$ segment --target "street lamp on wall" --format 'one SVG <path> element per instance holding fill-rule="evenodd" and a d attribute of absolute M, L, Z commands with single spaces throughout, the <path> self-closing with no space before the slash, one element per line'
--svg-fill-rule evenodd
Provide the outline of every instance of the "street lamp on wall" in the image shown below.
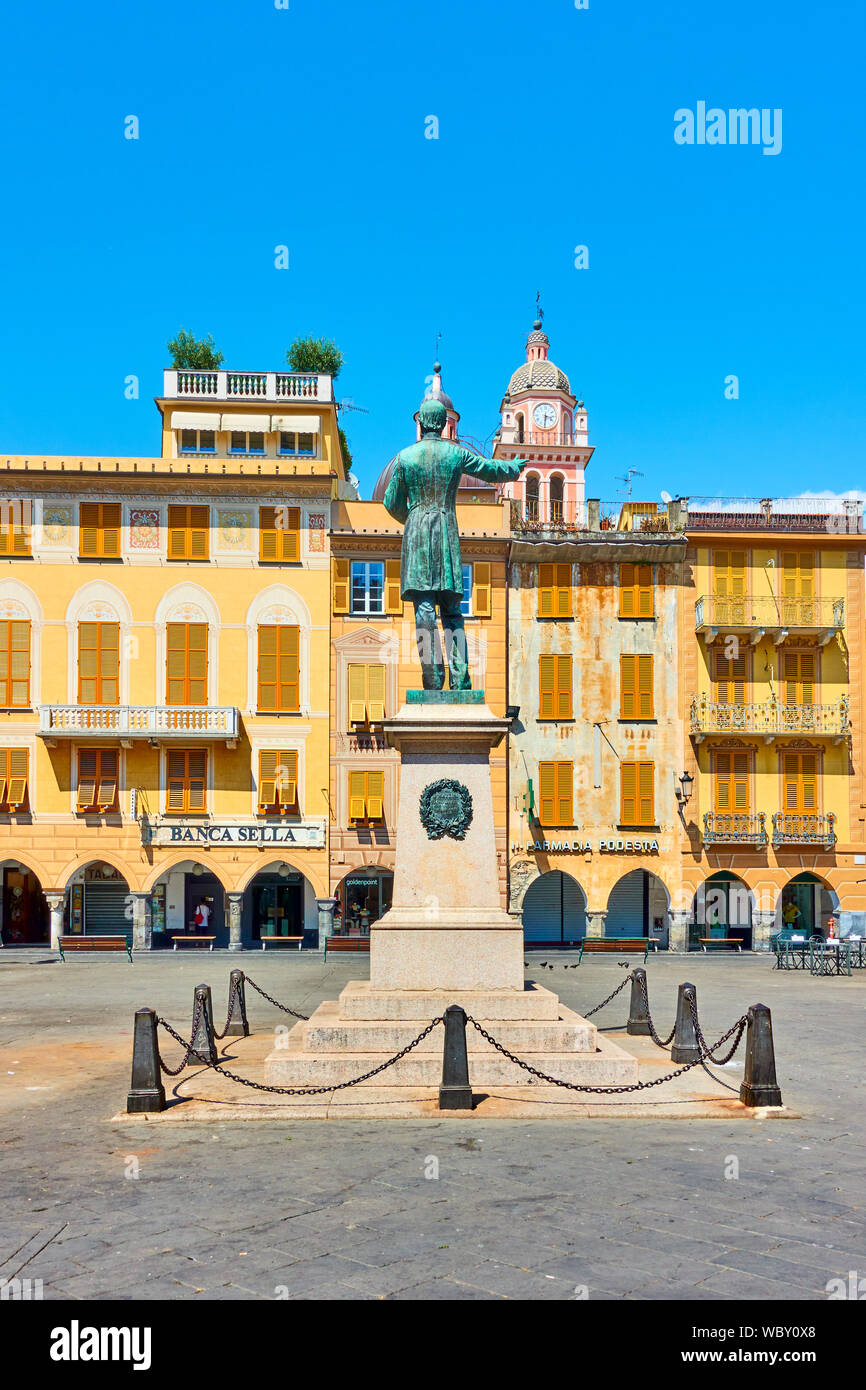
<path fill-rule="evenodd" d="M 675 788 L 675 792 L 678 804 L 681 810 L 685 807 L 690 799 L 692 792 L 694 778 L 685 770 L 679 779 L 679 784 Z"/>

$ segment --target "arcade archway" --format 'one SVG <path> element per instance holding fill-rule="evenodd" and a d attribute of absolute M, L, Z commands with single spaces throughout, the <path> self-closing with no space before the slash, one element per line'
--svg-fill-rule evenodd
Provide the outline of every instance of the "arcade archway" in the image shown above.
<path fill-rule="evenodd" d="M 605 937 L 654 937 L 667 947 L 670 921 L 669 916 L 670 901 L 668 892 L 662 880 L 646 869 L 640 868 L 627 874 L 614 885 L 608 899 L 605 932 Z"/>
<path fill-rule="evenodd" d="M 524 895 L 522 915 L 525 944 L 548 948 L 584 938 L 586 932 L 586 897 L 580 884 L 569 875 L 559 870 L 551 870 L 541 875 L 532 882 Z"/>

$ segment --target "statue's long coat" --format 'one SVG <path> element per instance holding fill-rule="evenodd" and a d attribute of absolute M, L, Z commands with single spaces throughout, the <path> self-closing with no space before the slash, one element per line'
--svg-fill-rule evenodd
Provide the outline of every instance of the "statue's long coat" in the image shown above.
<path fill-rule="evenodd" d="M 510 480 L 519 476 L 521 465 L 515 462 L 487 460 L 454 442 L 430 436 L 398 453 L 384 500 L 386 511 L 404 525 L 401 565 L 401 597 L 406 598 L 418 593 L 441 592 L 463 593 L 462 570 L 456 512 L 456 495 L 461 476 L 465 473 L 490 482 Z"/>

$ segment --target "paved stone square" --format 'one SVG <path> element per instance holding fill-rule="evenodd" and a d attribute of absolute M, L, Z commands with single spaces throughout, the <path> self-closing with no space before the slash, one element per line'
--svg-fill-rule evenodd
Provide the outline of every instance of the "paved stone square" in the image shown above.
<path fill-rule="evenodd" d="M 0 953 L 0 1130 L 0 1277 L 42 1279 L 46 1299 L 575 1299 L 585 1290 L 590 1299 L 826 1299 L 827 1280 L 866 1270 L 866 1197 L 864 1193 L 863 1024 L 866 977 L 821 979 L 773 970 L 769 957 L 662 957 L 647 963 L 651 1005 L 660 1030 L 672 1027 L 678 982 L 696 983 L 705 1033 L 715 1039 L 754 1001 L 771 1005 L 782 1098 L 803 1116 L 783 1123 L 754 1120 L 340 1120 L 176 1125 L 112 1122 L 128 1091 L 134 1009 L 149 1004 L 187 1034 L 195 983 L 210 982 L 220 1027 L 230 971 L 237 964 L 274 996 L 306 1013 L 368 970 L 366 958 L 338 957 L 324 967 L 318 953 L 140 957 L 77 957 L 60 966 L 48 952 Z M 623 974 L 615 956 L 586 959 L 578 969 L 566 969 L 567 956 L 528 956 L 531 974 L 580 1014 L 610 993 Z M 292 1022 L 250 991 L 249 1013 L 256 1034 Z M 621 1027 L 627 1015 L 627 990 L 595 1020 L 604 1028 Z M 716 1073 L 736 1086 L 742 1069 L 732 1065 Z"/>

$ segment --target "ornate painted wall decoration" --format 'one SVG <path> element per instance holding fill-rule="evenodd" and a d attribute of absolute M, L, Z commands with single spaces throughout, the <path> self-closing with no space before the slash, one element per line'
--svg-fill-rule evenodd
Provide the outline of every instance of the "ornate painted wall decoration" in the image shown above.
<path fill-rule="evenodd" d="M 160 542 L 159 537 L 159 509 L 131 509 L 130 514 L 129 537 L 129 548 L 136 550 L 158 551 Z"/>
<path fill-rule="evenodd" d="M 326 515 L 321 513 L 310 513 L 309 518 L 309 551 L 311 553 L 325 553 L 325 533 Z"/>
<path fill-rule="evenodd" d="M 0 620 L 25 620 L 29 618 L 29 613 L 22 603 L 12 599 L 0 601 Z"/>
<path fill-rule="evenodd" d="M 42 523 L 42 545 L 49 547 L 65 547 L 71 545 L 71 531 L 73 523 L 73 510 L 71 506 L 45 504 L 43 508 Z"/>
<path fill-rule="evenodd" d="M 203 608 L 191 602 L 187 602 L 178 605 L 170 611 L 166 618 L 166 622 L 195 623 L 207 623 L 207 616 Z"/>
<path fill-rule="evenodd" d="M 221 545 L 233 550 L 248 550 L 252 523 L 252 517 L 250 511 L 232 510 L 219 510 L 218 515 L 219 536 Z"/>

